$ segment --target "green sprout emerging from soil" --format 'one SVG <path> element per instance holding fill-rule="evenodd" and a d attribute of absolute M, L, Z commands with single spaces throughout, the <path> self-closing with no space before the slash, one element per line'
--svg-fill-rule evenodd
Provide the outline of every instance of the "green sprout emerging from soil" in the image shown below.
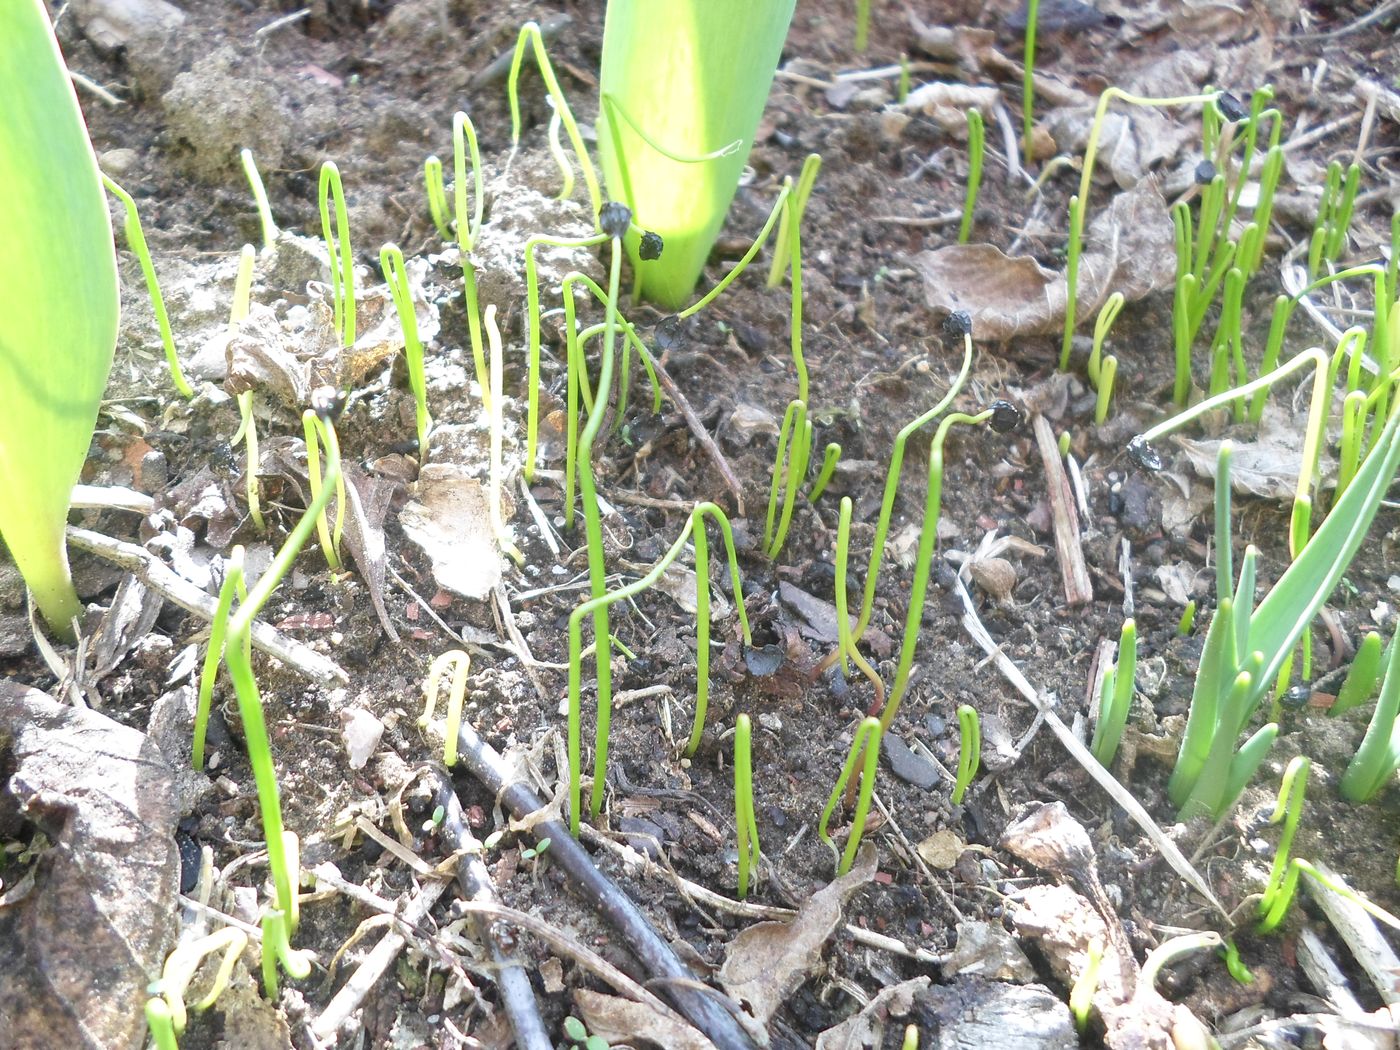
<path fill-rule="evenodd" d="M 980 720 L 977 710 L 969 705 L 959 705 L 957 713 L 960 727 L 959 750 L 959 758 L 955 784 L 951 797 L 954 805 L 960 805 L 967 789 L 980 767 L 981 744 Z"/>
<path fill-rule="evenodd" d="M 1134 619 L 1130 618 L 1124 622 L 1120 635 L 1117 661 L 1104 673 L 1099 699 L 1099 713 L 1090 748 L 1095 758 L 1106 768 L 1111 766 L 1125 728 L 1133 699 L 1137 660 L 1136 627 Z"/>
<path fill-rule="evenodd" d="M 824 808 L 818 824 L 818 836 L 831 850 L 837 861 L 837 876 L 844 875 L 850 870 L 863 834 L 873 793 L 882 734 L 880 719 L 867 716 L 857 728 L 841 772 Z M 830 820 L 863 754 L 863 761 L 859 791 L 845 850 L 839 852 L 828 829 Z"/>
<path fill-rule="evenodd" d="M 740 714 L 736 721 L 734 751 L 735 814 L 738 857 L 737 895 L 741 900 L 747 897 L 751 871 L 757 875 L 761 856 L 753 798 L 751 748 L 752 727 L 748 715 Z"/>
<path fill-rule="evenodd" d="M 467 680 L 471 664 L 470 655 L 463 650 L 455 649 L 441 654 L 432 662 L 425 684 L 425 708 L 418 720 L 419 728 L 425 728 L 431 724 L 441 681 L 450 671 L 448 705 L 444 731 L 444 764 L 450 768 L 456 764 L 459 732 L 465 697 Z"/>
<path fill-rule="evenodd" d="M 968 161 L 969 167 L 967 185 L 957 243 L 966 244 L 971 233 L 981 181 L 985 149 L 985 132 L 982 114 L 974 108 L 966 111 L 968 138 Z"/>

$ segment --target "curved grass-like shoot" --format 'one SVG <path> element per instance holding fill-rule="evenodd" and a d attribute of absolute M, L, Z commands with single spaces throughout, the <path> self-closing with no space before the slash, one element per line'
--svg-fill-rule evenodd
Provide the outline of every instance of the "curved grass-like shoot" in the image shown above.
<path fill-rule="evenodd" d="M 830 442 L 825 446 L 823 461 L 817 478 L 809 490 L 808 499 L 810 503 L 815 503 L 822 495 L 834 474 L 839 462 L 842 452 L 841 444 L 834 442 Z"/>
<path fill-rule="evenodd" d="M 149 998 L 144 1007 L 145 1018 L 156 1050 L 179 1050 L 177 1036 L 174 1026 L 171 1009 L 162 997 Z"/>
<path fill-rule="evenodd" d="M 848 561 L 850 528 L 853 504 L 850 497 L 843 497 L 840 504 L 838 535 L 835 559 L 835 601 L 838 637 L 838 653 L 843 674 L 849 674 L 848 661 L 854 662 L 874 688 L 875 696 L 871 706 L 872 710 L 879 710 L 884 705 L 885 689 L 883 681 L 859 651 L 855 643 L 848 608 L 847 565 Z"/>
<path fill-rule="evenodd" d="M 435 155 L 430 155 L 424 161 L 424 186 L 430 217 L 440 237 L 446 242 L 454 239 L 452 220 L 446 199 L 442 160 Z"/>
<path fill-rule="evenodd" d="M 1108 334 L 1118 317 L 1125 303 L 1125 298 L 1123 292 L 1115 292 L 1105 300 L 1096 318 L 1094 330 L 1092 349 L 1086 367 L 1086 374 L 1097 389 L 1101 386 L 1102 350 Z"/>
<path fill-rule="evenodd" d="M 343 567 L 339 552 L 343 526 L 343 512 L 345 504 L 344 481 L 338 465 L 334 473 L 336 489 L 337 503 L 334 531 L 329 526 L 325 509 L 317 516 L 316 525 L 319 541 L 329 567 L 333 571 L 338 571 Z M 303 413 L 304 438 L 307 452 L 308 479 L 313 502 L 318 502 L 322 487 L 322 476 L 318 435 L 325 436 L 327 428 L 322 418 L 309 410 Z M 333 448 L 338 452 L 338 446 L 327 438 L 326 445 L 328 463 L 327 474 L 331 473 L 329 461 Z"/>
<path fill-rule="evenodd" d="M 588 189 L 592 210 L 596 217 L 603 207 L 603 200 L 596 174 L 575 120 L 560 87 L 547 53 L 543 37 L 538 24 L 532 21 L 522 26 L 517 41 L 507 82 L 507 87 L 511 116 L 512 150 L 518 147 L 521 131 L 521 122 L 518 85 L 527 43 L 531 48 L 533 55 L 549 96 L 568 136 Z M 565 177 L 572 177 L 566 170 Z"/>
<path fill-rule="evenodd" d="M 797 181 L 782 211 L 766 285 L 771 288 L 777 287 L 788 270 L 791 259 L 791 226 L 793 222 L 800 223 L 805 215 L 805 209 L 822 163 L 820 155 L 814 153 L 808 155 L 805 159 Z"/>
<path fill-rule="evenodd" d="M 252 388 L 239 392 L 237 398 L 240 414 L 240 425 L 230 443 L 235 446 L 240 440 L 244 442 L 246 456 L 245 491 L 250 517 L 258 533 L 266 533 L 266 524 L 261 512 L 259 470 L 261 464 L 255 415 L 256 403 L 256 390 Z M 234 334 L 249 312 L 255 260 L 253 246 L 244 244 L 236 277 L 230 317 L 230 331 Z"/>
<path fill-rule="evenodd" d="M 761 856 L 753 798 L 751 754 L 751 724 L 748 715 L 740 714 L 736 721 L 734 753 L 735 814 L 738 857 L 737 895 L 741 900 L 747 897 L 751 870 L 757 877 Z"/>
<path fill-rule="evenodd" d="M 959 706 L 957 713 L 960 727 L 959 758 L 955 784 L 952 794 L 953 805 L 961 805 L 967 789 L 980 767 L 981 745 L 980 722 L 978 713 L 975 708 L 965 704 Z"/>
<path fill-rule="evenodd" d="M 1385 660 L 1385 671 L 1378 700 L 1362 742 L 1343 775 L 1339 787 L 1342 797 L 1354 803 L 1365 802 L 1378 793 L 1400 766 L 1400 691 L 1400 645 L 1392 638 Z"/>
<path fill-rule="evenodd" d="M 264 252 L 272 250 L 275 245 L 279 231 L 273 219 L 266 190 L 251 150 L 245 148 L 240 151 L 241 163 L 252 194 L 259 218 Z"/>
<path fill-rule="evenodd" d="M 1038 24 L 1038 14 L 1039 0 L 1028 0 L 1026 15 L 1023 56 L 1022 146 L 1022 152 L 1026 166 L 1031 163 L 1033 155 L 1034 73 Z"/>
<path fill-rule="evenodd" d="M 720 526 L 731 565 L 731 574 L 746 641 L 751 640 L 731 531 L 722 509 L 710 502 L 696 505 L 677 539 L 645 576 L 610 593 L 604 589 L 574 609 L 569 618 L 568 723 L 568 745 L 570 788 L 570 829 L 577 837 L 581 811 L 581 769 L 582 620 L 592 614 L 595 630 L 595 658 L 597 678 L 597 726 L 595 744 L 594 780 L 589 809 L 594 816 L 600 811 L 603 799 L 611 715 L 610 637 L 598 633 L 600 624 L 607 629 L 609 606 L 621 600 L 630 599 L 655 584 L 680 554 L 688 540 L 702 528 L 704 514 L 711 514 Z M 699 616 L 700 601 L 697 589 L 697 651 L 708 653 L 709 639 L 708 592 L 703 597 L 706 616 Z M 697 706 L 697 717 L 688 748 L 693 751 L 703 727 L 704 711 Z M 697 582 L 702 589 L 708 585 L 708 573 L 702 578 L 697 553 Z M 590 545 L 590 568 L 594 566 L 593 549 Z M 601 568 L 601 552 L 595 563 Z M 704 551 L 703 542 L 696 547 Z"/>
<path fill-rule="evenodd" d="M 356 298 L 354 282 L 354 262 L 350 239 L 348 215 L 338 166 L 332 161 L 325 161 L 321 168 L 318 186 L 318 200 L 324 238 L 330 263 L 333 306 L 333 323 L 343 348 L 353 346 L 356 338 Z M 332 205 L 334 210 L 334 223 L 332 219 Z"/>
<path fill-rule="evenodd" d="M 981 182 L 985 149 L 985 130 L 982 114 L 976 108 L 971 108 L 966 111 L 968 138 L 968 152 L 969 170 L 958 240 L 959 244 L 967 244 L 973 225 L 976 205 Z"/>
<path fill-rule="evenodd" d="M 310 976 L 313 953 L 306 950 L 294 950 L 290 945 L 291 924 L 287 915 L 279 909 L 269 909 L 264 912 L 261 920 L 262 938 L 262 956 L 261 971 L 266 999 L 276 1002 L 280 993 L 278 974 L 279 965 L 294 979 L 300 980 Z"/>
<path fill-rule="evenodd" d="M 841 772 L 819 819 L 818 836 L 831 850 L 837 861 L 837 877 L 848 873 L 855 857 L 865 827 L 876 778 L 882 730 L 879 719 L 867 716 L 857 728 Z M 864 759 L 858 797 L 845 851 L 839 852 L 828 830 L 829 821 L 862 755 Z"/>
<path fill-rule="evenodd" d="M 425 682 L 425 710 L 416 722 L 420 728 L 425 728 L 431 723 L 442 679 L 450 670 L 448 705 L 445 727 L 444 764 L 450 768 L 455 765 L 457 754 L 457 744 L 465 696 L 466 686 L 471 663 L 469 654 L 462 650 L 453 649 L 441 654 L 434 659 Z"/>
<path fill-rule="evenodd" d="M 1100 383 L 1096 392 L 1094 419 L 1096 425 L 1101 425 L 1106 421 L 1111 401 L 1118 361 L 1115 355 L 1109 355 L 1102 361 Z"/>
<path fill-rule="evenodd" d="M 189 399 L 194 397 L 194 392 L 184 375 L 179 361 L 172 330 L 160 287 L 134 199 L 119 184 L 103 173 L 100 177 L 105 188 L 122 203 L 125 213 L 123 229 L 128 245 L 138 259 L 152 306 L 173 383 L 182 397 Z"/>
<path fill-rule="evenodd" d="M 223 954 L 208 994 L 192 1007 L 199 1013 L 211 1007 L 229 984 L 233 969 L 248 943 L 248 937 L 243 931 L 232 927 L 224 927 L 212 933 L 176 948 L 166 959 L 157 988 L 160 999 L 166 1006 L 169 1023 L 174 1035 L 182 1034 L 187 1024 L 188 1007 L 185 1002 L 185 992 L 205 958 L 216 953 Z"/>
<path fill-rule="evenodd" d="M 406 273 L 402 253 L 396 244 L 383 245 L 380 254 L 381 269 L 395 306 L 404 338 L 406 367 L 410 386 L 415 400 L 416 426 L 420 466 L 427 462 L 432 421 L 427 402 L 424 368 L 424 355 L 415 306 Z"/>
<path fill-rule="evenodd" d="M 1189 599 L 1184 607 L 1178 622 L 1176 632 L 1177 636 L 1182 638 L 1189 637 L 1193 630 L 1197 607 L 1195 599 Z"/>
<path fill-rule="evenodd" d="M 796 496 L 805 479 L 812 443 L 813 426 L 807 416 L 807 406 L 805 400 L 799 398 L 789 402 L 780 429 L 765 522 L 764 541 L 765 553 L 771 559 L 776 559 L 784 546 L 796 500 Z"/>
<path fill-rule="evenodd" d="M 1144 961 L 1138 980 L 1141 987 L 1154 988 L 1158 976 L 1164 967 L 1188 954 L 1199 951 L 1217 949 L 1223 945 L 1223 940 L 1219 934 L 1212 931 L 1182 935 L 1165 941 L 1151 952 Z"/>
<path fill-rule="evenodd" d="M 211 621 L 210 636 L 201 672 L 193 734 L 193 768 L 198 771 L 203 769 L 207 727 L 212 705 L 212 697 L 219 663 L 224 657 L 224 648 L 228 623 L 235 593 L 241 603 L 246 600 L 247 594 L 243 571 L 244 549 L 241 545 L 235 545 L 226 564 L 215 613 Z"/>
<path fill-rule="evenodd" d="M 547 133 L 548 150 L 562 173 L 562 184 L 556 199 L 563 201 L 572 197 L 575 185 L 574 171 L 568 161 L 561 138 L 562 118 L 559 110 L 551 105 L 552 110 Z"/>
<path fill-rule="evenodd" d="M 1104 954 L 1104 943 L 1096 939 L 1091 942 L 1088 948 L 1086 964 L 1071 988 L 1068 1004 L 1078 1032 L 1082 1037 L 1087 1031 L 1093 1007 L 1093 997 L 1099 986 L 1101 965 Z"/>
<path fill-rule="evenodd" d="M 1357 649 L 1342 685 L 1337 692 L 1335 700 L 1328 710 L 1328 717 L 1337 717 L 1369 700 L 1381 678 L 1383 659 L 1383 646 L 1379 632 L 1367 632 Z"/>
<path fill-rule="evenodd" d="M 1098 717 L 1090 749 L 1096 760 L 1106 768 L 1110 767 L 1118 749 L 1127 721 L 1134 693 L 1137 653 L 1135 620 L 1128 618 L 1123 625 L 1120 633 L 1117 661 L 1104 674 L 1100 693 Z"/>
<path fill-rule="evenodd" d="M 1296 891 L 1299 868 L 1289 863 L 1291 847 L 1303 809 L 1306 787 L 1311 765 L 1311 761 L 1302 755 L 1292 758 L 1284 773 L 1273 812 L 1269 819 L 1270 825 L 1283 821 L 1283 828 L 1266 886 L 1258 904 L 1258 912 L 1261 920 L 1256 928 L 1258 933 L 1264 934 L 1274 931 L 1286 916 Z"/>
<path fill-rule="evenodd" d="M 744 643 L 752 645 L 752 636 L 744 599 L 730 521 L 715 504 L 701 503 L 692 510 L 692 530 L 697 587 L 696 592 L 697 656 L 695 715 L 691 733 L 684 751 L 687 756 L 694 754 L 701 740 L 707 711 L 709 686 L 711 599 L 709 588 L 709 550 L 704 518 L 707 513 L 719 528 L 726 548 L 731 584 L 738 610 Z"/>
<path fill-rule="evenodd" d="M 453 158 L 454 172 L 453 205 L 457 238 L 462 268 L 464 304 L 468 322 L 469 338 L 476 377 L 484 405 L 490 409 L 489 379 L 484 346 L 475 266 L 471 255 L 479 236 L 484 214 L 485 192 L 478 142 L 473 123 L 464 112 L 458 111 L 453 115 Z M 467 195 L 467 165 L 470 158 L 473 195 L 470 210 Z"/>

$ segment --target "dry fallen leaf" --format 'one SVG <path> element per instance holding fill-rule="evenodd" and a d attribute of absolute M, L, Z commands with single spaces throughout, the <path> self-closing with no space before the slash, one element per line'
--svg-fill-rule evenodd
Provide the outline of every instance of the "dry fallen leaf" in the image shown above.
<path fill-rule="evenodd" d="M 1062 329 L 1067 295 L 1065 275 L 1049 272 L 1028 256 L 1011 257 L 988 244 L 950 245 L 918 254 L 912 263 L 923 279 L 927 305 L 943 314 L 963 309 L 972 315 L 974 337 L 984 341 L 1004 341 L 1017 336 L 1054 334 Z M 1167 206 L 1153 180 L 1148 179 L 1116 197 L 1110 206 L 1093 216 L 1081 254 L 1076 313 L 1080 319 L 1091 318 L 1111 293 L 1119 291 L 1131 302 L 1170 286 L 1174 280 L 1175 256 L 1174 233 Z"/>
<path fill-rule="evenodd" d="M 908 1016 L 913 1007 L 915 996 L 929 986 L 929 976 L 921 976 L 883 989 L 857 1014 L 820 1034 L 816 1042 L 816 1050 L 853 1050 L 857 1048 L 885 1046 L 884 1035 L 891 1019 L 902 1019 Z"/>
<path fill-rule="evenodd" d="M 809 897 L 791 922 L 760 922 L 741 931 L 730 944 L 718 978 L 728 994 L 743 1005 L 761 1025 L 766 1025 L 793 992 L 809 977 L 821 970 L 823 946 L 840 923 L 843 905 L 855 891 L 873 879 L 876 869 L 876 850 L 872 843 L 862 845 L 851 871 Z"/>
<path fill-rule="evenodd" d="M 639 1039 L 672 1050 L 714 1050 L 714 1044 L 676 1014 L 662 1014 L 648 1004 L 579 987 L 573 994 L 590 1035 L 600 1036 L 613 1046 L 624 1043 L 634 1046 Z"/>
<path fill-rule="evenodd" d="M 464 597 L 481 600 L 486 599 L 501 579 L 501 556 L 491 525 L 487 496 L 484 487 L 463 468 L 452 464 L 428 464 L 420 474 L 415 501 L 408 504 L 400 514 L 400 523 L 407 537 L 431 558 L 435 581 L 444 589 Z"/>
<path fill-rule="evenodd" d="M 92 711 L 58 704 L 45 693 L 0 681 L 0 749 L 11 754 L 14 771 L 0 796 L 0 809 L 12 808 L 47 834 L 51 844 L 36 860 L 34 888 L 23 900 L 0 910 L 0 1040 L 8 1050 L 49 1050 L 56 1047 L 116 1049 L 141 1047 L 145 1029 L 143 1008 L 148 983 L 174 942 L 179 861 L 173 834 L 178 817 L 172 773 L 164 755 L 144 735 Z"/>

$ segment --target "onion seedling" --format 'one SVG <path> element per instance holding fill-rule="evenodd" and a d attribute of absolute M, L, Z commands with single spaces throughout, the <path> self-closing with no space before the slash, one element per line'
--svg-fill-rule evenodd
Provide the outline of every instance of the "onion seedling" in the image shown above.
<path fill-rule="evenodd" d="M 1022 149 L 1026 165 L 1031 163 L 1033 154 L 1034 70 L 1038 24 L 1038 14 L 1039 0 L 1028 0 L 1026 15 L 1023 56 Z"/>
<path fill-rule="evenodd" d="M 955 784 L 952 794 L 953 805 L 961 805 L 967 789 L 980 767 L 981 745 L 980 722 L 978 713 L 975 708 L 965 704 L 959 706 L 957 712 L 960 729 L 959 758 Z"/>
<path fill-rule="evenodd" d="M 248 944 L 248 937 L 243 931 L 232 927 L 223 927 L 217 931 L 178 947 L 166 958 L 160 979 L 150 989 L 160 998 L 154 999 L 165 1007 L 164 1012 L 157 1008 L 157 1020 L 169 1025 L 170 1040 L 183 1033 L 187 1023 L 188 1008 L 185 1002 L 185 992 L 206 957 L 222 951 L 222 958 L 207 995 L 192 1007 L 199 1013 L 211 1007 L 228 985 L 233 969 Z M 150 1022 L 151 1012 L 148 1004 L 147 1015 L 154 1036 L 157 1025 Z"/>
<path fill-rule="evenodd" d="M 486 308 L 483 318 L 490 352 L 489 374 L 490 396 L 487 402 L 489 441 L 488 502 L 492 528 L 501 549 L 519 566 L 524 565 L 524 556 L 514 543 L 504 519 L 502 505 L 503 449 L 504 422 L 503 417 L 503 360 L 504 354 L 500 332 L 495 320 L 496 306 L 490 303 Z"/>
<path fill-rule="evenodd" d="M 970 108 L 966 112 L 968 139 L 968 156 L 969 170 L 958 240 L 959 245 L 967 243 L 971 232 L 982 175 L 985 147 L 985 132 L 982 114 L 976 108 Z"/>
<path fill-rule="evenodd" d="M 908 1024 L 905 1029 L 901 1045 L 901 1050 L 919 1050 L 920 1044 L 920 1036 L 918 1027 L 913 1024 Z"/>
<path fill-rule="evenodd" d="M 348 215 L 339 171 L 335 162 L 327 161 L 322 164 L 318 186 L 319 207 L 325 243 L 330 264 L 333 307 L 333 323 L 343 348 L 352 346 L 356 338 L 356 298 L 354 280 L 354 264 L 350 238 Z"/>
<path fill-rule="evenodd" d="M 1303 809 L 1306 787 L 1311 765 L 1310 760 L 1300 755 L 1291 760 L 1284 773 L 1273 812 L 1269 819 L 1270 825 L 1283 821 L 1283 827 L 1266 887 L 1257 905 L 1261 920 L 1256 928 L 1260 934 L 1269 933 L 1277 927 L 1286 915 L 1295 894 L 1300 868 L 1289 863 L 1291 847 Z"/>
<path fill-rule="evenodd" d="M 443 168 L 441 159 L 435 155 L 431 155 L 424 161 L 424 184 L 430 217 L 440 237 L 445 241 L 451 241 L 453 237 L 452 221 L 446 199 L 443 176 Z"/>
<path fill-rule="evenodd" d="M 444 733 L 444 764 L 450 768 L 455 765 L 457 757 L 457 745 L 467 682 L 471 662 L 469 654 L 464 651 L 454 649 L 441 654 L 432 662 L 425 684 L 425 709 L 418 721 L 419 728 L 426 728 L 431 722 L 435 708 L 441 680 L 450 671 L 448 705 Z"/>
<path fill-rule="evenodd" d="M 184 376 L 179 360 L 169 319 L 135 201 L 122 187 L 104 173 L 101 178 L 106 189 L 121 202 L 125 211 L 124 232 L 129 247 L 136 255 L 142 271 L 173 383 L 182 397 L 193 398 L 195 392 Z"/>
<path fill-rule="evenodd" d="M 1343 798 L 1355 803 L 1365 802 L 1375 796 L 1400 766 L 1400 695 L 1400 645 L 1392 638 L 1385 660 L 1385 669 L 1380 694 L 1363 740 L 1343 775 L 1340 784 L 1340 792 Z"/>
<path fill-rule="evenodd" d="M 1341 163 L 1335 160 L 1329 164 L 1317 217 L 1309 244 L 1308 261 L 1308 273 L 1310 281 L 1320 275 L 1323 263 L 1335 262 L 1344 247 L 1351 220 L 1354 203 L 1359 184 L 1360 166 L 1353 162 L 1343 175 Z"/>
<path fill-rule="evenodd" d="M 1097 392 L 1095 414 L 1095 425 L 1102 425 L 1106 419 L 1117 368 L 1117 357 L 1112 355 L 1103 356 L 1103 345 L 1125 302 L 1124 293 L 1114 292 L 1103 304 L 1096 319 L 1091 353 L 1086 368 L 1087 375 Z"/>
<path fill-rule="evenodd" d="M 837 861 L 837 876 L 845 875 L 851 867 L 864 831 L 875 783 L 882 732 L 880 720 L 873 717 L 866 717 L 857 728 L 841 772 L 821 815 L 818 826 L 818 836 L 831 850 Z M 829 821 L 863 753 L 864 759 L 859 791 L 845 850 L 839 853 L 828 830 Z"/>
<path fill-rule="evenodd" d="M 71 581 L 64 537 L 71 492 L 86 459 L 117 339 L 119 293 L 112 230 L 99 172 L 66 68 L 41 0 L 11 0 L 0 7 L 0 95 L 5 101 L 0 121 L 0 242 L 5 245 L 0 272 L 0 534 L 47 624 L 58 635 L 70 641 L 83 608 Z"/>
<path fill-rule="evenodd" d="M 742 901 L 748 894 L 750 871 L 757 877 L 761 856 L 753 799 L 751 753 L 751 724 L 748 715 L 740 714 L 736 721 L 734 752 L 735 811 L 738 860 L 737 895 Z M 700 588 L 706 584 L 701 580 Z"/>
<path fill-rule="evenodd" d="M 1379 632 L 1368 632 L 1358 647 L 1350 667 L 1333 703 L 1328 710 L 1328 717 L 1336 717 L 1369 700 L 1381 678 L 1383 663 L 1383 646 Z"/>
<path fill-rule="evenodd" d="M 607 10 L 600 77 L 597 135 L 601 164 L 613 198 L 626 204 L 644 228 L 658 231 L 668 244 L 664 259 L 637 273 L 637 295 L 676 310 L 692 293 L 737 189 L 771 85 L 794 8 L 794 0 L 778 0 L 756 6 L 747 0 L 611 0 Z"/>
<path fill-rule="evenodd" d="M 473 123 L 464 112 L 454 112 L 452 125 L 454 178 L 453 201 L 456 234 L 463 277 L 463 295 L 468 324 L 468 331 L 477 382 L 484 405 L 490 409 L 489 379 L 484 346 L 475 266 L 471 259 L 484 217 L 485 196 L 483 175 L 478 142 Z M 467 163 L 470 158 L 472 178 L 472 203 L 469 211 L 467 200 Z M 533 398 L 538 379 L 537 373 L 531 377 L 531 394 Z"/>
<path fill-rule="evenodd" d="M 864 52 L 867 48 L 871 6 L 871 0 L 856 0 L 856 18 L 855 22 L 854 49 L 858 54 Z"/>
<path fill-rule="evenodd" d="M 1179 638 L 1189 637 L 1193 630 L 1197 607 L 1195 599 L 1189 599 L 1184 607 L 1178 622 L 1176 633 Z"/>
<path fill-rule="evenodd" d="M 290 945 L 290 936 L 294 928 L 294 922 L 291 916 L 276 908 L 264 910 L 261 920 L 262 940 L 262 962 L 261 966 L 265 997 L 274 1001 L 279 997 L 278 966 L 282 968 L 294 979 L 304 979 L 310 975 L 313 953 L 307 950 L 293 950 Z M 295 839 L 288 833 L 289 838 Z"/>
<path fill-rule="evenodd" d="M 708 557 L 707 539 L 702 538 L 705 515 L 712 517 L 720 529 L 728 557 L 733 591 L 746 645 L 752 642 L 731 527 L 723 510 L 711 502 L 695 505 L 676 541 L 643 578 L 610 592 L 603 589 L 574 609 L 569 618 L 568 721 L 568 743 L 570 790 L 570 829 L 577 838 L 581 813 L 581 766 L 582 621 L 591 614 L 594 620 L 597 685 L 597 721 L 593 786 L 589 809 L 594 817 L 600 812 L 603 799 L 611 715 L 610 637 L 604 633 L 608 628 L 608 608 L 619 600 L 630 599 L 655 584 L 694 535 L 696 551 L 697 710 L 686 753 L 693 753 L 702 734 L 708 690 L 708 664 L 710 635 Z M 590 544 L 590 568 L 594 564 L 593 550 Z"/>
<path fill-rule="evenodd" d="M 245 148 L 240 151 L 241 162 L 258 212 L 264 252 L 273 249 L 278 236 L 278 229 L 273 219 L 265 187 L 251 150 Z"/>
<path fill-rule="evenodd" d="M 835 555 L 835 601 L 838 641 L 838 653 L 843 673 L 849 673 L 848 661 L 853 662 L 871 683 L 875 691 L 875 697 L 870 709 L 877 710 L 883 707 L 885 695 L 884 682 L 856 647 L 848 610 L 847 565 L 848 561 L 850 528 L 853 505 L 850 497 L 843 497 L 840 503 L 837 545 Z"/>
<path fill-rule="evenodd" d="M 250 387 L 236 395 L 240 414 L 240 426 L 229 442 L 235 447 L 241 440 L 245 446 L 246 469 L 245 474 L 245 491 L 250 517 L 259 534 L 266 532 L 266 525 L 261 511 L 259 478 L 260 458 L 255 412 L 256 390 Z M 249 313 L 255 258 L 252 246 L 245 244 L 240 254 L 230 313 L 230 335 L 236 334 L 238 327 Z"/>
<path fill-rule="evenodd" d="M 1101 964 L 1104 956 L 1104 943 L 1096 938 L 1088 946 L 1085 966 L 1076 979 L 1071 989 L 1069 999 L 1069 1007 L 1075 1022 L 1076 1029 L 1082 1037 L 1087 1031 L 1092 1012 L 1094 995 L 1099 985 Z"/>
<path fill-rule="evenodd" d="M 427 462 L 429 451 L 429 437 L 432 421 L 427 402 L 424 368 L 424 354 L 414 301 L 405 270 L 403 256 L 397 245 L 391 243 L 383 246 L 380 253 L 381 269 L 393 300 L 404 338 L 406 367 L 411 390 L 414 396 L 420 466 Z"/>
<path fill-rule="evenodd" d="M 834 442 L 829 442 L 825 447 L 822 466 L 819 471 L 817 478 L 809 490 L 808 499 L 810 503 L 815 503 L 825 490 L 834 474 L 839 463 L 842 452 L 841 444 Z"/>
<path fill-rule="evenodd" d="M 1124 621 L 1120 634 L 1117 661 L 1107 669 L 1103 676 L 1099 700 L 1098 716 L 1090 749 L 1096 760 L 1106 768 L 1110 767 L 1118 749 L 1127 721 L 1134 693 L 1137 653 L 1135 620 L 1130 618 Z"/>
<path fill-rule="evenodd" d="M 788 270 L 791 259 L 791 223 L 800 223 L 805 214 L 805 209 L 821 166 L 821 157 L 814 153 L 806 157 L 794 188 L 782 210 L 766 285 L 771 288 L 777 287 Z"/>

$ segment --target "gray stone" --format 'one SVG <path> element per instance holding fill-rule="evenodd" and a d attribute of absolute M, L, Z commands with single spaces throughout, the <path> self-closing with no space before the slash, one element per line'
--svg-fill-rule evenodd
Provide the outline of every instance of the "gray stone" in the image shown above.
<path fill-rule="evenodd" d="M 882 750 L 892 772 L 901 779 L 925 790 L 931 789 L 942 779 L 936 766 L 927 759 L 915 753 L 894 733 L 884 735 Z"/>
<path fill-rule="evenodd" d="M 1043 986 L 1010 984 L 978 977 L 960 976 L 948 984 L 931 986 L 917 996 L 910 1019 L 925 1033 L 937 1033 L 927 1045 L 932 1050 L 967 1050 L 972 1047 L 985 1047 L 1000 1050 L 1073 1050 L 1079 1045 L 1068 1006 Z"/>

